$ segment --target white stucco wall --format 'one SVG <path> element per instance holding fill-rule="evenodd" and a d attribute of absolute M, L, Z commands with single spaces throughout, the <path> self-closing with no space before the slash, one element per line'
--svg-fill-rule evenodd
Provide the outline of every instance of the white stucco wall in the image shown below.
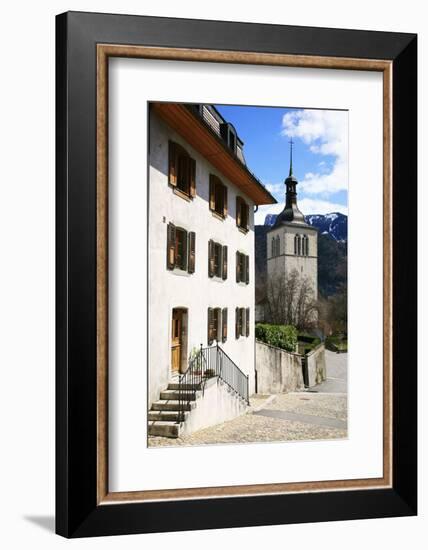
<path fill-rule="evenodd" d="M 172 309 L 178 307 L 188 308 L 188 354 L 194 347 L 207 346 L 207 308 L 212 307 L 228 308 L 228 337 L 226 342 L 219 344 L 243 372 L 250 375 L 250 394 L 254 392 L 255 377 L 254 338 L 254 204 L 203 157 L 193 149 L 158 117 L 151 112 L 150 120 L 149 205 L 149 312 L 148 327 L 149 349 L 148 353 L 149 375 L 149 405 L 159 398 L 159 392 L 166 388 L 171 374 L 171 329 Z M 168 184 L 168 139 L 181 143 L 196 161 L 196 196 L 191 202 L 176 195 Z M 195 273 L 191 274 L 179 270 L 169 271 L 166 266 L 167 226 L 169 222 L 196 233 L 196 252 Z M 209 208 L 209 173 L 217 174 L 228 188 L 228 217 L 223 221 L 214 216 Z M 226 281 L 208 276 L 208 242 L 210 238 L 228 247 L 228 277 Z M 250 206 L 250 231 L 245 234 L 237 228 L 235 219 L 236 195 L 243 196 Z M 250 307 L 250 336 L 235 338 L 235 307 Z M 250 256 L 250 281 L 248 285 L 236 282 L 236 254 L 237 249 Z"/>
<path fill-rule="evenodd" d="M 288 226 L 284 225 L 280 227 L 272 230 L 267 233 L 267 269 L 268 277 L 276 273 L 284 274 L 297 268 L 298 273 L 310 278 L 316 299 L 318 295 L 318 233 L 316 229 L 309 227 Z M 294 255 L 294 238 L 296 234 L 308 236 L 309 247 L 308 252 L 308 256 L 298 255 Z M 278 235 L 280 236 L 280 255 L 272 258 L 272 239 Z"/>
<path fill-rule="evenodd" d="M 196 401 L 196 407 L 188 413 L 185 422 L 181 423 L 180 432 L 181 436 L 190 434 L 195 431 L 231 420 L 245 413 L 248 409 L 248 405 L 243 399 L 237 398 L 236 394 L 227 385 L 217 378 L 208 380 L 202 396 Z"/>

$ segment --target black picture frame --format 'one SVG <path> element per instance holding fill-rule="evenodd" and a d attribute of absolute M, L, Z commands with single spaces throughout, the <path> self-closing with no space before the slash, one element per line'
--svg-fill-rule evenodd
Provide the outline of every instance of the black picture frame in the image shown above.
<path fill-rule="evenodd" d="M 57 16 L 56 23 L 56 410 L 56 533 L 66 537 L 76 537 L 282 524 L 415 515 L 417 511 L 417 290 L 417 35 L 409 34 L 151 17 L 69 12 Z M 96 117 L 96 46 L 101 43 L 316 56 L 325 56 L 392 61 L 393 110 L 392 217 L 393 337 L 392 341 L 393 479 L 391 488 L 332 491 L 205 499 L 97 504 L 97 469 L 96 276 L 97 268 L 96 245 L 97 228 L 96 223 L 97 122 Z"/>

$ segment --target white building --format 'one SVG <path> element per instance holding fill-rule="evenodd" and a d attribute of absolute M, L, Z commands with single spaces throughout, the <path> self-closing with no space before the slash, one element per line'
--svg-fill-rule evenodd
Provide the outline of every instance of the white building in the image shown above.
<path fill-rule="evenodd" d="M 149 312 L 148 325 L 149 347 L 149 434 L 177 436 L 179 429 L 191 425 L 192 429 L 220 422 L 242 411 L 241 404 L 237 408 L 235 401 L 242 401 L 246 376 L 250 396 L 255 389 L 254 286 L 254 206 L 277 202 L 246 167 L 243 152 L 243 144 L 232 125 L 227 123 L 213 106 L 164 103 L 153 103 L 150 108 L 149 219 Z M 213 348 L 210 359 L 222 355 L 210 364 L 211 383 L 201 377 L 191 388 L 193 405 L 186 402 L 186 416 L 195 416 L 197 409 L 204 410 L 203 402 L 210 403 L 210 414 L 191 422 L 177 415 L 179 407 L 183 408 L 183 382 L 190 383 L 183 376 L 202 347 L 205 355 L 203 369 L 207 369 L 207 348 Z M 224 367 L 221 373 L 218 368 L 220 358 Z M 213 364 L 218 370 L 211 372 Z"/>
<path fill-rule="evenodd" d="M 297 271 L 300 278 L 307 277 L 313 292 L 313 297 L 316 301 L 318 294 L 318 230 L 306 223 L 303 213 L 299 209 L 297 203 L 297 190 L 298 180 L 293 176 L 292 161 L 292 141 L 290 147 L 290 165 L 289 176 L 285 179 L 286 192 L 284 209 L 277 217 L 273 226 L 267 233 L 267 286 L 275 285 L 279 278 L 285 279 L 293 270 Z"/>

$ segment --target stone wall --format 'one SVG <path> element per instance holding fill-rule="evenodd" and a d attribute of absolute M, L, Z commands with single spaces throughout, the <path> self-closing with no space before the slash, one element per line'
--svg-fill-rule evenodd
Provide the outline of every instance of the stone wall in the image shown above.
<path fill-rule="evenodd" d="M 300 355 L 286 351 L 258 341 L 256 341 L 256 369 L 257 393 L 262 394 L 283 393 L 300 390 L 304 389 L 303 375 Z"/>
<path fill-rule="evenodd" d="M 310 388 L 326 380 L 326 370 L 325 351 L 325 347 L 323 343 L 321 343 L 309 353 L 307 354 L 306 359 L 308 378 L 308 384 Z"/>
<path fill-rule="evenodd" d="M 248 408 L 247 403 L 241 398 L 222 381 L 217 377 L 208 380 L 205 387 L 203 396 L 196 400 L 196 406 L 188 415 L 185 422 L 181 425 L 180 435 L 188 435 L 198 430 L 205 428 L 231 420 L 247 412 Z"/>

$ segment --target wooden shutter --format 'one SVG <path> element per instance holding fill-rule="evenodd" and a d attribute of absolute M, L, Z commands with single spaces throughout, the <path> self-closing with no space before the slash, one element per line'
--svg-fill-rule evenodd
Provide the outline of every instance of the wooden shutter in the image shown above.
<path fill-rule="evenodd" d="M 222 279 L 225 280 L 227 279 L 228 269 L 228 261 L 227 246 L 223 246 L 222 255 Z"/>
<path fill-rule="evenodd" d="M 195 198 L 196 194 L 196 163 L 194 159 L 193 158 L 189 158 L 189 162 L 190 180 L 190 196 Z"/>
<path fill-rule="evenodd" d="M 228 214 L 228 190 L 226 186 L 223 186 L 223 216 L 226 218 Z"/>
<path fill-rule="evenodd" d="M 241 204 L 242 200 L 240 197 L 236 197 L 236 224 L 239 228 L 241 225 Z"/>
<path fill-rule="evenodd" d="M 177 144 L 169 140 L 169 184 L 175 187 L 177 186 L 177 162 L 178 158 L 177 151 Z"/>
<path fill-rule="evenodd" d="M 211 174 L 210 173 L 209 186 L 209 206 L 210 210 L 214 211 L 215 209 L 215 176 Z"/>
<path fill-rule="evenodd" d="M 227 308 L 223 308 L 222 313 L 222 341 L 223 343 L 226 342 L 227 338 L 227 332 L 228 314 L 228 310 Z"/>
<path fill-rule="evenodd" d="M 240 316 L 239 314 L 240 322 L 240 334 L 241 336 L 245 336 L 245 317 L 244 319 L 245 314 L 245 310 L 244 308 L 240 308 Z"/>
<path fill-rule="evenodd" d="M 187 231 L 183 230 L 182 229 L 183 249 L 181 261 L 181 265 L 180 268 L 186 271 L 187 271 L 188 263 L 188 235 Z"/>
<path fill-rule="evenodd" d="M 239 320 L 240 312 L 238 307 L 236 307 L 235 310 L 235 337 L 238 339 L 240 335 L 240 329 Z"/>
<path fill-rule="evenodd" d="M 214 242 L 210 239 L 208 243 L 208 273 L 209 277 L 213 277 L 214 275 Z"/>
<path fill-rule="evenodd" d="M 241 279 L 241 271 L 240 258 L 240 254 L 237 250 L 236 255 L 236 282 L 238 282 L 239 283 Z"/>
<path fill-rule="evenodd" d="M 208 333 L 207 337 L 208 345 L 209 346 L 213 343 L 213 339 L 214 319 L 213 310 L 212 308 L 208 308 Z"/>
<path fill-rule="evenodd" d="M 245 333 L 246 333 L 246 337 L 248 337 L 250 332 L 250 308 L 248 307 L 246 308 L 245 319 L 245 324 L 246 328 Z"/>
<path fill-rule="evenodd" d="M 246 284 L 249 284 L 249 257 L 247 254 L 245 257 L 245 280 Z"/>
<path fill-rule="evenodd" d="M 188 251 L 189 249 L 188 262 L 188 272 L 190 273 L 194 273 L 195 271 L 195 232 L 189 232 L 189 244 Z"/>
<path fill-rule="evenodd" d="M 246 215 L 246 226 L 245 228 L 248 232 L 250 226 L 249 211 L 249 205 L 245 203 Z"/>
<path fill-rule="evenodd" d="M 176 233 L 175 226 L 170 222 L 167 227 L 167 268 L 171 270 L 175 268 L 175 257 L 176 237 Z"/>
<path fill-rule="evenodd" d="M 221 244 L 215 243 L 215 248 L 218 252 L 218 263 L 215 267 L 215 274 L 218 278 L 222 277 L 223 267 L 223 248 Z"/>

